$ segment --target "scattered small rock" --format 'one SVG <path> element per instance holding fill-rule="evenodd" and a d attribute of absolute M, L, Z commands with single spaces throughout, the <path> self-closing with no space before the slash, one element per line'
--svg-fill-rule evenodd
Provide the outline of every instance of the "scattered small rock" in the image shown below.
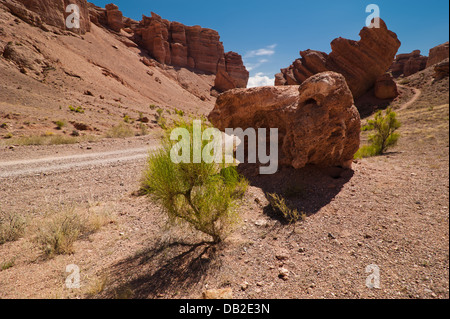
<path fill-rule="evenodd" d="M 336 238 L 332 233 L 328 233 L 328 238 L 332 239 L 336 239 Z"/>
<path fill-rule="evenodd" d="M 289 279 L 289 271 L 285 268 L 281 268 L 279 269 L 279 273 L 278 277 L 283 280 L 286 281 Z"/>
<path fill-rule="evenodd" d="M 246 291 L 248 289 L 249 285 L 249 283 L 245 281 L 245 283 L 244 281 L 241 285 L 241 289 L 242 291 Z"/>
<path fill-rule="evenodd" d="M 208 300 L 215 299 L 233 299 L 232 289 L 230 288 L 226 288 L 224 289 L 215 289 L 207 290 L 202 293 L 202 299 L 210 299 Z"/>

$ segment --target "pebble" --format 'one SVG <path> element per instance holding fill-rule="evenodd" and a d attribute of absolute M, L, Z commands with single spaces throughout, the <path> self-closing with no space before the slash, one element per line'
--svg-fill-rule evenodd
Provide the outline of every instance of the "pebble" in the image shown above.
<path fill-rule="evenodd" d="M 280 268 L 279 271 L 279 278 L 285 281 L 287 281 L 289 276 L 289 271 L 285 268 Z"/>

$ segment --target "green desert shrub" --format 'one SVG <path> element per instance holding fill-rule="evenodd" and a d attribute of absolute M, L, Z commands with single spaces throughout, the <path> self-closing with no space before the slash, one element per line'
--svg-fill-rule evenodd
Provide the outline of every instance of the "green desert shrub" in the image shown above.
<path fill-rule="evenodd" d="M 292 209 L 288 207 L 284 198 L 276 193 L 269 193 L 267 197 L 271 206 L 273 211 L 275 212 L 290 224 L 296 223 L 297 221 L 306 219 L 306 215 L 303 213 L 299 213 L 297 209 Z"/>
<path fill-rule="evenodd" d="M 355 155 L 355 158 L 360 158 L 385 154 L 388 149 L 396 145 L 400 136 L 396 131 L 401 127 L 401 123 L 397 120 L 395 111 L 394 113 L 391 108 L 387 108 L 384 115 L 382 111 L 377 112 L 373 120 L 369 120 L 367 125 L 363 126 L 362 131 L 373 131 L 373 133 L 369 135 L 369 140 L 370 144 L 361 147 Z"/>
<path fill-rule="evenodd" d="M 237 210 L 239 203 L 247 188 L 248 183 L 237 171 L 236 167 L 214 163 L 207 163 L 203 160 L 199 163 L 174 163 L 171 158 L 171 149 L 178 142 L 170 140 L 170 129 L 168 129 L 163 140 L 163 147 L 157 152 L 149 156 L 142 184 L 143 191 L 151 195 L 161 206 L 172 224 L 179 222 L 190 225 L 195 229 L 210 236 L 214 243 L 221 242 L 232 230 L 238 221 L 239 217 Z M 190 133 L 191 138 L 190 145 L 190 155 L 192 160 L 194 151 L 193 138 L 193 124 L 181 121 L 176 123 L 176 127 L 186 128 Z M 200 146 L 202 150 L 209 142 L 204 140 Z M 203 125 L 204 130 L 207 125 Z"/>

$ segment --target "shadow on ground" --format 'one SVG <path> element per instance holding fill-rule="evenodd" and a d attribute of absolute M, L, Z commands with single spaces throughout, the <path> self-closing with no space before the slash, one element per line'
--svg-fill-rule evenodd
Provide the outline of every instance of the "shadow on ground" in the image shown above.
<path fill-rule="evenodd" d="M 286 201 L 287 206 L 291 209 L 296 209 L 300 212 L 304 213 L 308 216 L 315 214 L 323 207 L 331 202 L 341 190 L 346 183 L 350 181 L 354 173 L 352 169 L 345 169 L 337 167 L 329 168 L 321 168 L 314 166 L 310 166 L 300 169 L 296 169 L 288 167 L 281 167 L 277 173 L 273 175 L 258 175 L 259 168 L 255 165 L 245 164 L 241 164 L 238 169 L 249 181 L 251 185 L 262 189 L 267 198 L 269 193 L 273 193 L 282 196 Z M 271 206 L 264 207 L 264 212 L 270 217 L 283 222 L 283 218 L 274 212 Z"/>
<path fill-rule="evenodd" d="M 192 286 L 201 285 L 209 270 L 218 265 L 219 261 L 216 255 L 216 248 L 205 242 L 191 244 L 183 242 L 174 242 L 164 243 L 158 242 L 153 247 L 140 252 L 118 263 L 108 270 L 107 276 L 108 280 L 108 284 L 106 290 L 99 296 L 95 296 L 102 298 L 125 299 L 140 299 L 169 298 L 176 297 L 186 291 L 192 290 Z"/>

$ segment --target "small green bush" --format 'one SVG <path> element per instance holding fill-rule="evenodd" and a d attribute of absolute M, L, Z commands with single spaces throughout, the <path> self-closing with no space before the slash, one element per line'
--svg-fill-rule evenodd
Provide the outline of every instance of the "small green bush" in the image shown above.
<path fill-rule="evenodd" d="M 56 121 L 55 124 L 56 125 L 58 130 L 60 130 L 67 124 L 63 121 Z"/>
<path fill-rule="evenodd" d="M 301 219 L 301 220 L 305 220 L 307 216 L 303 213 L 299 213 L 298 210 L 294 209 L 290 209 L 287 205 L 284 198 L 281 196 L 275 193 L 269 193 L 267 197 L 268 197 L 269 202 L 273 210 L 286 220 L 289 224 L 295 223 Z"/>
<path fill-rule="evenodd" d="M 370 145 L 362 146 L 355 155 L 355 158 L 360 158 L 381 155 L 385 153 L 390 148 L 396 145 L 400 136 L 396 131 L 401 127 L 401 123 L 397 120 L 395 111 L 394 113 L 391 108 L 387 108 L 384 116 L 382 111 L 377 112 L 373 120 L 369 120 L 367 125 L 363 126 L 362 131 L 374 131 L 374 133 L 369 135 L 369 139 Z"/>
<path fill-rule="evenodd" d="M 80 113 L 82 114 L 86 112 L 85 111 L 81 106 L 75 107 L 74 108 L 71 104 L 69 107 L 69 109 L 71 112 Z"/>
<path fill-rule="evenodd" d="M 234 166 L 225 167 L 225 165 L 213 163 L 205 163 L 202 159 L 201 163 L 182 163 L 176 164 L 171 160 L 170 151 L 177 141 L 170 141 L 170 129 L 168 129 L 163 142 L 163 148 L 158 152 L 149 156 L 142 184 L 142 190 L 150 195 L 159 203 L 171 222 L 183 222 L 189 224 L 195 229 L 212 237 L 214 243 L 221 242 L 232 230 L 239 219 L 237 211 L 238 200 L 243 197 L 248 185 L 247 181 L 239 174 Z M 193 125 L 185 122 L 178 122 L 176 126 L 188 129 L 192 138 Z M 202 150 L 209 143 L 204 140 L 201 146 Z M 191 137 L 191 159 L 193 154 L 193 142 Z"/>

